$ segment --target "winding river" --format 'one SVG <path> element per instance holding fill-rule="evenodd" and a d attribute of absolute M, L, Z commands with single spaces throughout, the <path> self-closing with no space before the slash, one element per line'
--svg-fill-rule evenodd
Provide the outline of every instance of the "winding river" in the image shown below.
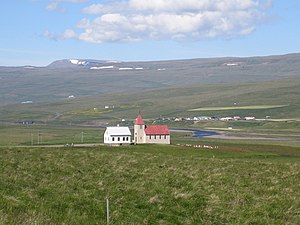
<path fill-rule="evenodd" d="M 195 129 L 183 128 L 172 128 L 169 130 L 178 131 L 187 131 L 192 132 L 192 137 L 197 138 L 201 138 L 213 136 L 220 135 L 220 133 L 215 131 L 199 130 Z"/>

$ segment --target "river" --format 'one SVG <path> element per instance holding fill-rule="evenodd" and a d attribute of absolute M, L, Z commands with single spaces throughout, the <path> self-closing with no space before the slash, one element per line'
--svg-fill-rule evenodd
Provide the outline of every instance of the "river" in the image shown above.
<path fill-rule="evenodd" d="M 197 138 L 201 138 L 213 136 L 217 136 L 221 134 L 220 133 L 215 131 L 200 130 L 187 128 L 172 128 L 169 130 L 178 131 L 187 131 L 192 132 L 192 137 Z"/>

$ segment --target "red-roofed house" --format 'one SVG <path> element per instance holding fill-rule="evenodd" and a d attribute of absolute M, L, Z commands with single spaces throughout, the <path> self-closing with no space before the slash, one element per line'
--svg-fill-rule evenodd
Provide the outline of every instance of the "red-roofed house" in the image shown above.
<path fill-rule="evenodd" d="M 154 144 L 170 144 L 170 132 L 168 126 L 164 125 L 145 125 L 145 124 L 140 113 L 139 113 L 134 123 L 134 142 L 137 144 L 149 143 Z"/>

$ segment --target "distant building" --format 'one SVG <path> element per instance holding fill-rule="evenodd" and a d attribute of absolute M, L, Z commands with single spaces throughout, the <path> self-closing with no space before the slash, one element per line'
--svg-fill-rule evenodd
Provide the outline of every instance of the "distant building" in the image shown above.
<path fill-rule="evenodd" d="M 131 133 L 129 128 L 127 127 L 116 126 L 114 127 L 107 127 L 105 132 L 104 135 L 104 144 L 111 145 L 115 145 L 130 144 L 131 142 Z"/>
<path fill-rule="evenodd" d="M 184 119 L 182 118 L 175 118 L 175 120 L 176 122 L 181 121 Z"/>
<path fill-rule="evenodd" d="M 34 102 L 32 101 L 28 100 L 30 101 L 24 101 L 20 103 L 22 104 L 30 104 Z"/>
<path fill-rule="evenodd" d="M 248 116 L 243 118 L 246 120 L 253 120 L 257 119 L 253 116 Z"/>
<path fill-rule="evenodd" d="M 213 118 L 205 116 L 200 116 L 202 117 L 198 117 L 198 120 L 203 120 L 201 121 L 206 120 L 211 120 Z"/>
<path fill-rule="evenodd" d="M 145 125 L 145 124 L 140 113 L 139 113 L 134 123 L 134 143 L 139 144 L 147 144 L 145 143 L 152 144 L 170 144 L 170 132 L 168 126 L 164 125 Z"/>
<path fill-rule="evenodd" d="M 29 125 L 34 124 L 34 122 L 32 121 L 23 121 L 21 122 L 20 123 L 20 124 Z"/>
<path fill-rule="evenodd" d="M 234 119 L 231 117 L 224 117 L 219 119 L 221 120 L 219 121 L 230 121 Z"/>

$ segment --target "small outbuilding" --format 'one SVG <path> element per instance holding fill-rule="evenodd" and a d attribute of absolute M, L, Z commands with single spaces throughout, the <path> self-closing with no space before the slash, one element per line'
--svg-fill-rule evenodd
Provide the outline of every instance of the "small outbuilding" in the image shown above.
<path fill-rule="evenodd" d="M 116 126 L 114 127 L 107 127 L 105 132 L 104 135 L 104 144 L 111 145 L 115 145 L 130 144 L 131 142 L 131 133 L 129 128 L 127 127 Z"/>

